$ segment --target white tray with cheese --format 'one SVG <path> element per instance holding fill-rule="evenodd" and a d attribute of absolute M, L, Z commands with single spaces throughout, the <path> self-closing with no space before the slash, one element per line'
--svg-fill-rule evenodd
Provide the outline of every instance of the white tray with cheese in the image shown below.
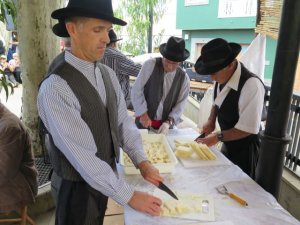
<path fill-rule="evenodd" d="M 231 162 L 215 147 L 210 147 L 210 151 L 215 155 L 215 159 L 213 160 L 204 160 L 199 157 L 196 153 L 194 153 L 187 157 L 186 158 L 182 157 L 178 157 L 184 167 L 187 168 L 201 167 L 208 166 L 216 166 L 231 165 Z M 187 137 L 189 136 L 184 137 L 176 136 L 171 136 L 173 137 L 168 137 L 168 140 L 173 151 L 176 152 L 176 143 L 181 142 L 193 142 L 194 138 L 195 137 Z"/>
<path fill-rule="evenodd" d="M 178 162 L 177 159 L 168 143 L 167 139 L 166 139 L 165 135 L 159 134 L 150 134 L 142 133 L 141 136 L 142 136 L 143 146 L 145 152 L 150 162 L 162 173 L 171 173 L 173 169 Z M 127 154 L 121 150 L 120 155 L 120 163 L 123 167 L 125 174 L 139 174 L 140 172 L 132 163 Z"/>

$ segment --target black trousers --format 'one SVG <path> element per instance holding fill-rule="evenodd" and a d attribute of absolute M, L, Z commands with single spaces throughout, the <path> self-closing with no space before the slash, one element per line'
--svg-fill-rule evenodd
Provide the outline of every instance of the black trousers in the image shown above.
<path fill-rule="evenodd" d="M 75 182 L 62 179 L 60 187 L 58 191 L 58 196 L 56 212 L 56 216 L 55 225 L 102 225 L 104 220 L 105 212 L 107 207 L 108 197 L 99 192 L 92 188 L 85 182 Z"/>
<path fill-rule="evenodd" d="M 228 159 L 238 166 L 247 174 L 253 179 L 255 179 L 255 171 L 257 164 L 259 155 L 260 141 L 258 135 L 251 135 L 243 139 L 235 141 L 225 142 L 223 143 L 221 151 Z"/>

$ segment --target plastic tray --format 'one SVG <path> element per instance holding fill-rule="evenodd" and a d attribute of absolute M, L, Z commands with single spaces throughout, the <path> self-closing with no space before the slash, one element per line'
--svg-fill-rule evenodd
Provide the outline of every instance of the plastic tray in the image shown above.
<path fill-rule="evenodd" d="M 171 173 L 173 169 L 178 162 L 178 161 L 171 148 L 169 145 L 165 135 L 159 134 L 148 134 L 142 133 L 141 135 L 143 140 L 146 140 L 150 142 L 161 142 L 164 146 L 170 160 L 170 162 L 166 163 L 161 163 L 153 164 L 159 171 L 161 173 Z M 138 174 L 141 172 L 137 169 L 136 169 L 134 165 L 131 166 L 125 165 L 124 160 L 124 154 L 122 150 L 120 152 L 120 163 L 122 166 L 124 170 L 125 174 Z"/>

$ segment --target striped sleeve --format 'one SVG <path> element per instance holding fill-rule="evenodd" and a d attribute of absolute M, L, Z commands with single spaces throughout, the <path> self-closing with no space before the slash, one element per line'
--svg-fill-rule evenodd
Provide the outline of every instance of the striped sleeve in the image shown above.
<path fill-rule="evenodd" d="M 73 98 L 72 93 L 65 81 L 58 77 L 53 75 L 49 79 L 42 84 L 38 96 L 38 105 L 39 115 L 43 121 L 46 127 L 52 135 L 55 144 L 62 152 L 74 167 L 91 186 L 105 195 L 111 197 L 121 205 L 125 205 L 129 201 L 133 194 L 134 189 L 124 181 L 121 177 L 117 177 L 116 175 L 109 165 L 95 156 L 96 150 L 96 146 L 91 133 L 86 123 L 81 119 L 80 112 L 80 106 L 77 99 Z"/>

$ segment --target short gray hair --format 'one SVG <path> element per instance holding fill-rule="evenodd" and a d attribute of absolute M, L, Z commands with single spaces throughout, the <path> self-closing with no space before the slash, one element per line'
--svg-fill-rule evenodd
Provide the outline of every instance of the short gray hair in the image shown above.
<path fill-rule="evenodd" d="M 65 19 L 65 23 L 76 23 L 74 24 L 78 25 L 79 31 L 83 31 L 82 30 L 84 23 L 89 19 L 85 17 L 81 17 L 77 16 L 79 17 L 75 17 L 67 18 Z"/>

